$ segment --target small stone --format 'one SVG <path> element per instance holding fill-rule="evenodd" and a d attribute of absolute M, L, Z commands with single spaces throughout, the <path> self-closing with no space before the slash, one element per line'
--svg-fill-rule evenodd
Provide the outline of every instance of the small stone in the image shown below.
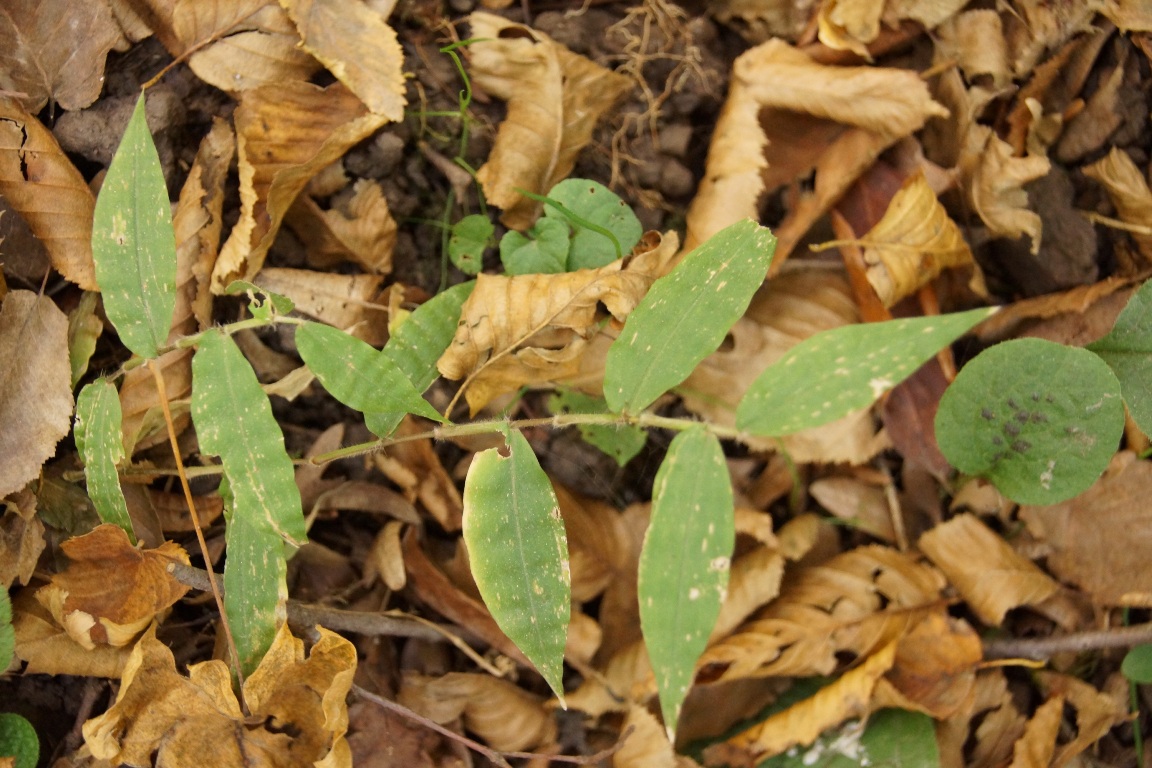
<path fill-rule="evenodd" d="M 663 127 L 658 134 L 658 148 L 661 153 L 676 158 L 684 158 L 687 153 L 692 137 L 692 127 L 684 122 Z"/>
<path fill-rule="evenodd" d="M 669 158 L 663 164 L 660 176 L 660 189 L 666 196 L 674 198 L 690 196 L 695 188 L 695 179 L 691 171 L 677 160 Z"/>

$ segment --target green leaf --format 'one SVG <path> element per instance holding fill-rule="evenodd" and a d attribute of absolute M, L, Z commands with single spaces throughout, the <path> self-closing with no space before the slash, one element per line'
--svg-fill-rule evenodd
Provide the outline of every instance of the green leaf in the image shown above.
<path fill-rule="evenodd" d="M 1038 339 L 1019 339 L 998 344 L 984 351 L 965 366 L 941 398 L 935 422 L 937 442 L 946 459 L 961 472 L 988 477 L 1004 495 L 1020 503 L 1043 505 L 1058 503 L 1087 489 L 1103 473 L 1116 449 L 1123 429 L 1124 416 L 1119 383 L 1107 365 L 1092 352 Z"/>
<path fill-rule="evenodd" d="M 400 369 L 384 354 L 362 341 L 344 332 L 327 325 L 309 322 L 298 326 L 295 337 L 298 350 L 304 361 L 329 392 L 341 402 L 361 412 L 387 412 L 400 411 L 412 413 L 437 421 L 444 420 L 422 396 Z"/>
<path fill-rule="evenodd" d="M 647 431 L 642 428 L 627 424 L 605 425 L 582 424 L 577 426 L 584 441 L 600 450 L 615 460 L 620 467 L 624 466 L 642 450 L 647 441 Z M 549 410 L 555 413 L 595 414 L 611 413 L 604 399 L 594 397 L 572 390 L 562 390 L 553 394 L 548 401 Z"/>
<path fill-rule="evenodd" d="M 96 313 L 100 295 L 96 292 L 84 291 L 77 305 L 68 313 L 68 347 L 72 387 L 75 387 L 87 372 L 89 362 L 95 350 L 97 341 L 103 330 L 103 323 Z"/>
<path fill-rule="evenodd" d="M 1119 381 L 1124 398 L 1133 419 L 1144 433 L 1152 436 L 1152 281 L 1148 281 L 1133 295 L 1124 309 L 1119 315 L 1110 333 L 1098 341 L 1088 345 L 1087 349 L 1099 355 L 1111 369 Z"/>
<path fill-rule="evenodd" d="M 694 678 L 695 663 L 707 644 L 727 591 L 730 562 L 735 542 L 734 500 L 724 454 L 716 437 L 698 426 L 677 435 L 657 473 L 654 486 L 651 519 L 640 557 L 638 589 L 641 627 L 655 675 L 666 729 L 673 744 L 679 712 Z"/>
<path fill-rule="evenodd" d="M 814 335 L 794 347 L 761 374 L 748 389 L 737 409 L 737 427 L 754 434 L 772 436 L 785 435 L 834 421 L 866 407 L 910 375 L 939 351 L 996 310 L 991 307 L 959 313 L 844 326 Z"/>
<path fill-rule="evenodd" d="M 605 236 L 572 220 L 556 207 L 545 204 L 543 216 L 563 221 L 572 228 L 571 244 L 568 253 L 566 272 L 603 266 L 629 253 L 643 235 L 643 227 L 633 212 L 623 200 L 605 186 L 587 179 L 571 178 L 557 183 L 548 193 L 548 198 L 562 205 L 573 214 L 612 233 L 619 243 L 622 253 L 617 254 L 615 245 Z"/>
<path fill-rule="evenodd" d="M 300 546 L 307 538 L 300 494 L 294 479 L 294 470 L 269 402 L 247 360 L 229 336 L 219 332 L 204 333 L 192 362 L 193 380 L 191 411 L 202 452 L 219 455 L 231 497 L 228 531 L 229 548 L 226 569 L 226 608 L 245 673 L 252 671 L 264 655 L 286 610 L 285 559 L 283 541 Z"/>
<path fill-rule="evenodd" d="M 159 159 L 145 119 L 145 98 L 141 93 L 120 145 L 112 160 L 95 205 L 92 244 L 96 278 L 103 297 L 105 311 L 125 346 L 140 357 L 155 358 L 166 341 L 172 320 L 176 296 L 176 248 L 171 219 L 171 207 Z"/>
<path fill-rule="evenodd" d="M 765 277 L 777 241 L 770 231 L 747 219 L 725 228 L 687 255 L 670 274 L 656 281 L 628 319 L 616 342 L 608 349 L 604 386 L 605 397 L 613 412 L 640 412 L 667 390 L 683 382 L 699 362 L 719 347 L 729 329 L 742 315 Z"/>
<path fill-rule="evenodd" d="M 464 490 L 463 535 L 477 587 L 497 624 L 537 668 L 563 704 L 562 665 L 570 612 L 570 566 L 565 532 L 556 496 L 529 443 L 517 430 L 506 430 L 507 456 L 492 448 L 476 454 L 468 471 Z"/>
<path fill-rule="evenodd" d="M 1121 670 L 1125 677 L 1134 683 L 1142 685 L 1152 683 L 1152 644 L 1143 644 L 1134 647 L 1129 650 L 1122 661 Z"/>
<path fill-rule="evenodd" d="M 11 604 L 7 589 L 0 589 L 0 669 L 7 669 L 11 664 L 14 655 L 15 637 L 12 622 L 12 611 Z"/>
<path fill-rule="evenodd" d="M 475 281 L 469 281 L 445 290 L 417 307 L 392 334 L 381 353 L 397 367 L 419 393 L 423 393 L 439 375 L 436 363 L 452 340 L 460 317 L 463 303 L 470 295 L 475 286 Z M 365 412 L 365 421 L 369 430 L 381 437 L 386 437 L 392 433 L 406 414 L 405 410 L 386 412 Z"/>
<path fill-rule="evenodd" d="M 34 768 L 38 765 L 40 748 L 39 740 L 35 729 L 28 720 L 19 714 L 11 713 L 0 713 L 0 756 L 7 757 L 15 757 L 15 768 Z"/>
<path fill-rule="evenodd" d="M 479 214 L 473 214 L 462 218 L 452 226 L 448 244 L 449 258 L 456 267 L 466 274 L 475 276 L 483 267 L 483 256 L 485 251 L 492 243 L 495 228 L 487 217 Z"/>
<path fill-rule="evenodd" d="M 285 316 L 291 313 L 295 308 L 295 303 L 291 298 L 268 290 L 251 282 L 243 280 L 234 280 L 225 287 L 225 295 L 236 295 L 244 292 L 250 297 L 249 312 L 257 319 L 268 321 L 275 315 Z"/>
<path fill-rule="evenodd" d="M 75 439 L 85 466 L 88 492 L 102 521 L 122 528 L 134 545 L 136 540 L 117 472 L 117 466 L 125 457 L 121 431 L 122 417 L 120 401 L 115 387 L 104 378 L 100 378 L 83 388 L 77 400 L 75 427 Z"/>
<path fill-rule="evenodd" d="M 500 252 L 501 260 L 508 274 L 516 275 L 546 273 L 552 274 L 566 272 L 570 245 L 568 225 L 564 222 L 544 216 L 528 232 L 529 237 L 515 231 L 506 232 L 500 242 Z"/>
<path fill-rule="evenodd" d="M 866 723 L 852 721 L 824 733 L 811 745 L 794 749 L 761 762 L 757 768 L 858 768 L 862 766 L 910 768 L 940 768 L 940 759 L 932 717 L 919 713 L 896 709 L 883 709 L 870 716 Z"/>

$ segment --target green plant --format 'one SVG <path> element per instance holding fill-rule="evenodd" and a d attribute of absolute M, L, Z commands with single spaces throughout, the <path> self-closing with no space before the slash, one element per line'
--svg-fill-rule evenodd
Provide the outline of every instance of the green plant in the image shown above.
<path fill-rule="evenodd" d="M 34 728 L 28 720 L 22 716 L 14 713 L 0 713 L 0 757 L 8 757 L 15 758 L 14 765 L 18 768 L 33 768 L 38 764 L 40 750 L 39 739 Z"/>

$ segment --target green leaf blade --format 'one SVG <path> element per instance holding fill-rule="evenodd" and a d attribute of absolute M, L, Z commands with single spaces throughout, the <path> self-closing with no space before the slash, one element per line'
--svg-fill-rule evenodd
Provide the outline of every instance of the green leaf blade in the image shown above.
<path fill-rule="evenodd" d="M 1125 677 L 1133 683 L 1144 685 L 1152 683 L 1152 644 L 1142 644 L 1134 647 L 1129 650 L 1122 661 L 1121 670 Z"/>
<path fill-rule="evenodd" d="M 528 232 L 529 237 L 515 231 L 509 231 L 501 238 L 500 245 L 501 260 L 508 274 L 515 275 L 544 273 L 549 274 L 562 273 L 566 270 L 570 245 L 568 225 L 564 222 L 544 216 Z"/>
<path fill-rule="evenodd" d="M 1004 495 L 1022 504 L 1056 504 L 1087 489 L 1104 471 L 1117 447 L 1123 429 L 1124 415 L 1119 382 L 1105 363 L 1092 352 L 1038 339 L 1018 339 L 993 346 L 969 362 L 941 398 L 935 424 L 938 445 L 949 462 L 961 472 L 988 477 Z"/>
<path fill-rule="evenodd" d="M 885 392 L 896 386 L 942 349 L 994 312 L 996 308 L 983 308 L 954 314 L 913 318 L 847 326 L 819 333 L 798 344 L 761 374 L 748 389 L 737 408 L 737 427 L 757 435 L 782 436 L 834 421 L 870 405 Z"/>
<path fill-rule="evenodd" d="M 824 733 L 811 746 L 794 748 L 761 762 L 758 768 L 860 768 L 864 766 L 890 766 L 902 768 L 940 768 L 940 757 L 932 718 L 922 713 L 889 708 L 880 710 L 869 717 L 866 723 L 851 721 Z"/>
<path fill-rule="evenodd" d="M 1145 434 L 1152 435 L 1152 281 L 1147 281 L 1141 286 L 1118 316 L 1112 329 L 1105 337 L 1087 346 L 1087 349 L 1099 355 L 1112 370 L 1120 382 L 1122 393 L 1133 419 Z"/>
<path fill-rule="evenodd" d="M 469 469 L 464 490 L 463 535 L 477 587 L 497 624 L 537 668 L 563 704 L 562 666 L 570 614 L 570 566 L 565 531 L 555 494 L 528 441 L 515 429 L 506 434 L 509 456 L 502 456 L 496 448 L 477 453 Z"/>
<path fill-rule="evenodd" d="M 95 206 L 92 244 L 97 282 L 103 296 L 106 314 L 117 330 L 123 343 L 135 354 L 145 358 L 157 357 L 168 336 L 176 300 L 176 248 L 171 219 L 171 207 L 158 155 L 145 119 L 145 101 L 143 93 L 137 103 L 122 140 L 110 165 Z"/>
<path fill-rule="evenodd" d="M 121 433 L 122 415 L 120 401 L 115 387 L 104 378 L 100 378 L 83 388 L 77 400 L 75 426 L 76 443 L 84 463 L 89 495 L 102 521 L 122 528 L 134 545 L 136 540 L 117 472 L 117 466 L 125 457 Z"/>
<path fill-rule="evenodd" d="M 15 646 L 15 635 L 12 623 L 12 608 L 7 589 L 0 590 L 0 668 L 7 669 L 11 664 L 13 658 Z"/>
<path fill-rule="evenodd" d="M 608 349 L 604 386 L 605 398 L 613 412 L 640 412 L 665 392 L 685 380 L 698 363 L 719 347 L 729 329 L 742 315 L 764 279 L 777 242 L 769 230 L 748 219 L 729 226 L 687 255 L 669 275 L 657 280 L 627 320 L 618 340 Z"/>

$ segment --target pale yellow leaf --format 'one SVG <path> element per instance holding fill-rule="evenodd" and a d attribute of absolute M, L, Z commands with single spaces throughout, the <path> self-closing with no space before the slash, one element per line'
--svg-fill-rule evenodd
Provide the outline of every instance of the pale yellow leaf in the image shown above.
<path fill-rule="evenodd" d="M 1083 168 L 1084 174 L 1102 184 L 1117 210 L 1119 218 L 1126 223 L 1147 228 L 1152 222 L 1152 194 L 1144 174 L 1126 152 L 1114 147 L 1107 155 L 1096 162 Z M 1131 236 L 1144 259 L 1152 261 L 1152 233 L 1132 231 Z"/>
<path fill-rule="evenodd" d="M 879 33 L 881 16 L 884 10 L 884 0 L 828 0 L 821 4 L 817 18 L 820 41 L 829 47 L 838 50 L 850 50 L 868 61 L 873 60 L 867 50 L 867 44 L 875 40 Z"/>
<path fill-rule="evenodd" d="M 958 163 L 963 189 L 971 205 L 994 236 L 1014 239 L 1026 234 L 1032 239 L 1031 253 L 1039 253 L 1041 233 L 1041 221 L 1038 214 L 1028 209 L 1028 196 L 1023 187 L 1026 183 L 1047 174 L 1051 163 L 1046 157 L 1036 156 L 1022 158 L 1013 156 L 1012 148 L 985 125 L 974 125 L 970 128 Z"/>
<path fill-rule="evenodd" d="M 1052 760 L 1063 716 L 1064 701 L 1063 697 L 1058 696 L 1049 699 L 1039 706 L 1026 724 L 1024 732 L 1014 745 L 1013 758 L 1008 768 L 1046 768 L 1054 764 Z"/>
<path fill-rule="evenodd" d="M 947 20 L 937 29 L 936 50 L 938 58 L 955 60 L 969 82 L 982 78 L 989 80 L 993 89 L 1002 88 L 1011 82 L 1012 76 L 1009 68 L 1007 47 L 1000 16 L 994 9 L 977 9 L 959 13 Z"/>
<path fill-rule="evenodd" d="M 943 606 L 930 613 L 899 640 L 894 666 L 878 684 L 872 704 L 874 709 L 893 707 L 922 712 L 936 719 L 951 717 L 969 704 L 975 682 L 976 671 L 983 658 L 983 649 L 978 635 L 965 621 L 948 616 Z"/>
<path fill-rule="evenodd" d="M 1114 727 L 1131 721 L 1126 685 L 1110 686 L 1110 690 L 1100 691 L 1090 684 L 1071 675 L 1042 670 L 1038 675 L 1040 686 L 1050 695 L 1063 700 L 1076 710 L 1076 732 L 1074 737 L 1060 745 L 1052 761 L 1051 765 L 1067 765 L 1076 757 L 1094 745 Z"/>

